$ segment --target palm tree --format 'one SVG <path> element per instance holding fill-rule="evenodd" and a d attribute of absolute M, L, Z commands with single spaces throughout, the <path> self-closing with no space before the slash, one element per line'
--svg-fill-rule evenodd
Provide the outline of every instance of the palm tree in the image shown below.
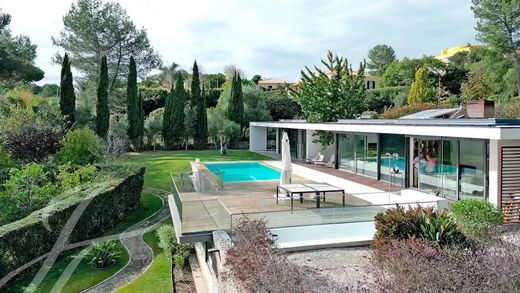
<path fill-rule="evenodd" d="M 174 77 L 179 68 L 180 65 L 174 62 L 173 62 L 169 65 L 160 67 L 161 73 L 159 74 L 161 83 L 164 88 L 171 89 L 172 85 L 173 84 L 175 79 Z"/>

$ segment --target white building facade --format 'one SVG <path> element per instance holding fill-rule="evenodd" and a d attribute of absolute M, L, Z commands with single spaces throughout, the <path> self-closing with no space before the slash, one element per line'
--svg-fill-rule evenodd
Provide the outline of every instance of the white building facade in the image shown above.
<path fill-rule="evenodd" d="M 364 119 L 360 120 L 342 120 L 332 123 L 309 123 L 302 121 L 250 122 L 250 151 L 263 151 L 268 149 L 268 133 L 276 132 L 274 146 L 271 150 L 279 153 L 279 138 L 284 130 L 288 132 L 291 142 L 291 154 L 296 159 L 307 159 L 315 156 L 318 151 L 324 154 L 326 160 L 335 155 L 335 168 L 380 180 L 400 185 L 404 188 L 412 188 L 437 195 L 453 201 L 466 198 L 475 198 L 488 200 L 496 206 L 509 209 L 511 205 L 520 205 L 520 120 L 499 119 L 401 119 L 396 120 Z M 326 146 L 313 142 L 318 131 L 330 132 L 334 137 L 334 143 Z"/>

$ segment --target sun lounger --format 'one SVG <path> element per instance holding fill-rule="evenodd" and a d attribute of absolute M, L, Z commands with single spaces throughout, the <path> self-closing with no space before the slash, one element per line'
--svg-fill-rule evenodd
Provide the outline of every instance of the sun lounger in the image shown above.
<path fill-rule="evenodd" d="M 320 154 L 317 159 L 314 160 L 314 158 L 311 162 L 312 164 L 316 164 L 323 163 L 324 161 L 324 155 Z"/>
<path fill-rule="evenodd" d="M 315 164 L 328 167 L 334 167 L 335 163 L 335 156 L 336 155 L 332 154 L 328 162 L 316 162 Z"/>

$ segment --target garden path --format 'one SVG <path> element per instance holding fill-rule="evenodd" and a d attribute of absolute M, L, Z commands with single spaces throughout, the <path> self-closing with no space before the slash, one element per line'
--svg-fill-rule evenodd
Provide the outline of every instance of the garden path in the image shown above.
<path fill-rule="evenodd" d="M 167 200 L 167 193 L 166 191 L 145 187 L 144 191 L 152 192 L 159 195 L 163 201 L 163 208 L 155 214 L 129 228 L 119 236 L 121 242 L 128 251 L 130 258 L 126 266 L 106 280 L 84 291 L 90 293 L 98 293 L 113 292 L 122 287 L 128 284 L 145 272 L 151 264 L 154 258 L 153 250 L 143 241 L 143 234 L 150 230 L 154 229 L 164 220 L 170 216 L 168 205 L 164 204 Z"/>

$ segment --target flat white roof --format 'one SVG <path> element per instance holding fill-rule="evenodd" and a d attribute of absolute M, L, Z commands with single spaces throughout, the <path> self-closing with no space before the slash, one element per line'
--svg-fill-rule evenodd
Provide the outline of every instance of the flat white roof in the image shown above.
<path fill-rule="evenodd" d="M 290 121 L 290 120 L 274 122 L 250 122 L 251 126 L 261 127 L 318 130 L 338 132 L 371 133 L 377 133 L 398 134 L 414 136 L 427 136 L 482 139 L 494 139 L 498 140 L 513 139 L 520 139 L 520 119 L 394 119 L 390 120 L 380 119 L 361 119 L 357 120 L 339 120 L 338 122 L 322 123 L 310 123 L 300 120 Z"/>

